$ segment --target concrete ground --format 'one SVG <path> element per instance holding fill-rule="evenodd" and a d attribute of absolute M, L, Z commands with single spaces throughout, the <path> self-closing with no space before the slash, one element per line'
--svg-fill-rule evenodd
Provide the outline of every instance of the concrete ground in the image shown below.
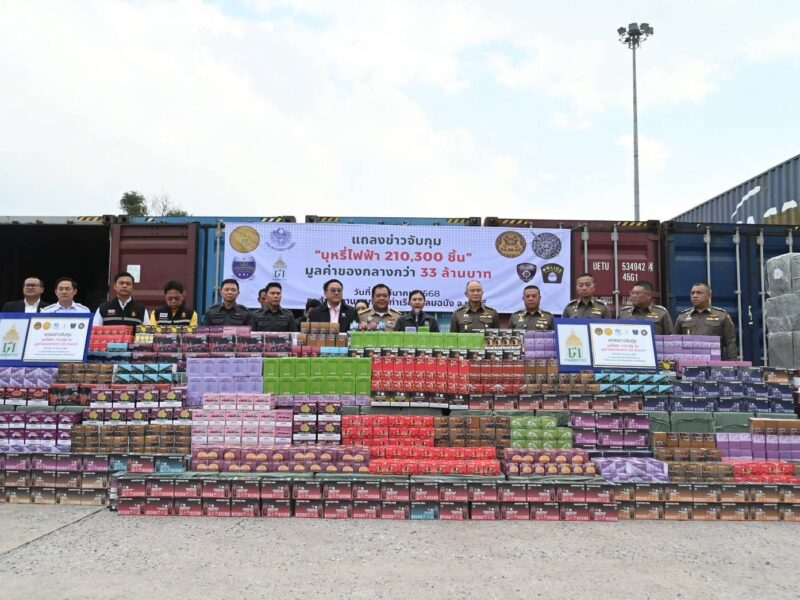
<path fill-rule="evenodd" d="M 108 599 L 113 598 L 324 598 L 372 599 L 537 598 L 643 599 L 674 598 L 798 598 L 800 594 L 800 527 L 797 523 L 679 522 L 565 523 L 529 522 L 439 522 L 335 521 L 292 519 L 219 519 L 196 517 L 124 517 L 93 507 L 0 505 L 0 598 Z"/>

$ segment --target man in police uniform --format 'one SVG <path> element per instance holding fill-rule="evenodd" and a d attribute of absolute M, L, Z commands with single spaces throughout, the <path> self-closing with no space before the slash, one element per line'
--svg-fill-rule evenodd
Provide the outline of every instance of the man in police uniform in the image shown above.
<path fill-rule="evenodd" d="M 236 303 L 239 293 L 239 287 L 237 279 L 227 279 L 222 282 L 220 293 L 223 301 L 209 308 L 204 315 L 203 326 L 245 326 L 252 325 L 252 313 L 245 307 Z"/>
<path fill-rule="evenodd" d="M 672 320 L 666 308 L 659 305 L 651 304 L 653 287 L 648 281 L 637 281 L 634 285 L 631 291 L 631 298 L 632 306 L 623 307 L 620 311 L 619 318 L 624 319 L 647 320 L 652 321 L 654 333 L 658 335 L 671 335 L 673 332 L 673 325 Z"/>
<path fill-rule="evenodd" d="M 297 330 L 297 327 L 293 313 L 289 310 L 283 309 L 280 305 L 282 297 L 282 287 L 280 283 L 276 282 L 271 282 L 266 287 L 266 300 L 267 308 L 255 312 L 253 316 L 254 326 L 254 331 L 284 332 L 293 332 Z"/>
<path fill-rule="evenodd" d="M 565 308 L 562 314 L 562 318 L 605 319 L 611 319 L 610 311 L 607 305 L 593 296 L 595 289 L 595 284 L 594 277 L 588 273 L 583 273 L 576 279 L 576 284 L 577 298 L 572 300 Z"/>
<path fill-rule="evenodd" d="M 680 313 L 675 322 L 675 334 L 718 336 L 722 345 L 722 357 L 727 360 L 737 360 L 737 343 L 734 324 L 730 316 L 725 310 L 711 306 L 712 290 L 706 283 L 697 283 L 691 289 L 691 302 L 693 307 Z"/>
<path fill-rule="evenodd" d="M 364 309 L 358 312 L 359 326 L 359 330 L 371 330 L 376 329 L 390 331 L 394 331 L 396 326 L 397 321 L 401 315 L 399 312 L 389 308 L 391 292 L 387 285 L 381 283 L 376 285 L 372 289 L 372 307 Z"/>
<path fill-rule="evenodd" d="M 141 304 L 132 299 L 132 295 L 134 287 L 134 278 L 129 272 L 121 272 L 114 276 L 114 289 L 116 293 L 116 297 L 103 304 L 97 309 L 93 321 L 93 326 L 112 325 L 128 325 L 137 327 L 150 321 L 147 309 Z"/>
<path fill-rule="evenodd" d="M 523 293 L 523 298 L 525 309 L 516 312 L 512 314 L 509 325 L 512 330 L 539 331 L 548 331 L 554 329 L 554 321 L 553 316 L 550 312 L 540 308 L 541 296 L 540 289 L 534 285 L 529 285 L 524 288 Z"/>
<path fill-rule="evenodd" d="M 472 281 L 467 284 L 465 294 L 468 301 L 453 313 L 450 328 L 450 333 L 481 331 L 492 328 L 500 328 L 499 315 L 496 310 L 483 304 L 483 289 L 481 283 L 477 281 Z"/>
<path fill-rule="evenodd" d="M 426 299 L 425 294 L 420 290 L 414 290 L 409 293 L 409 298 L 408 303 L 412 310 L 404 314 L 398 319 L 395 327 L 395 331 L 406 331 L 407 328 L 413 328 L 418 329 L 422 327 L 427 327 L 430 332 L 435 333 L 439 332 L 438 322 L 435 316 L 424 311 Z"/>
<path fill-rule="evenodd" d="M 187 308 L 185 304 L 185 290 L 183 284 L 177 281 L 171 280 L 164 285 L 165 305 L 151 313 L 150 325 L 155 325 L 197 328 L 198 323 L 198 313 L 191 308 Z"/>

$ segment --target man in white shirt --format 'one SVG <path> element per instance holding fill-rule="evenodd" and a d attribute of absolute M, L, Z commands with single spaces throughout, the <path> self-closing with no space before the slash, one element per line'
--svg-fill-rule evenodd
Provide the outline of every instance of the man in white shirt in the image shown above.
<path fill-rule="evenodd" d="M 74 279 L 67 277 L 62 277 L 56 281 L 55 292 L 59 302 L 50 305 L 41 310 L 42 313 L 63 313 L 67 312 L 82 313 L 91 313 L 89 308 L 81 304 L 74 301 L 77 291 L 77 283 Z"/>
<path fill-rule="evenodd" d="M 30 313 L 38 313 L 45 307 L 45 303 L 43 302 L 41 297 L 44 291 L 44 283 L 39 277 L 29 277 L 25 279 L 23 287 L 23 300 L 6 302 L 1 312 Z"/>

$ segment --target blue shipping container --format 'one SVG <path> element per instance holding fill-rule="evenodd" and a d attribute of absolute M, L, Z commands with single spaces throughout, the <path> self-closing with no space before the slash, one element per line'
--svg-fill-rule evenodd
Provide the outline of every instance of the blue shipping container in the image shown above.
<path fill-rule="evenodd" d="M 701 282 L 709 282 L 712 289 L 712 304 L 729 312 L 736 326 L 740 355 L 758 365 L 766 364 L 766 338 L 764 333 L 763 304 L 766 298 L 765 292 L 766 278 L 764 263 L 770 258 L 792 251 L 795 245 L 800 245 L 800 228 L 792 226 L 764 225 L 695 224 L 669 221 L 662 226 L 662 254 L 665 258 L 664 273 L 665 298 L 674 320 L 682 310 L 691 307 L 689 296 L 692 285 Z"/>
<path fill-rule="evenodd" d="M 800 154 L 709 200 L 690 210 L 675 217 L 674 221 L 697 223 L 716 223 L 757 224 L 766 223 L 769 219 L 797 207 L 800 202 Z"/>

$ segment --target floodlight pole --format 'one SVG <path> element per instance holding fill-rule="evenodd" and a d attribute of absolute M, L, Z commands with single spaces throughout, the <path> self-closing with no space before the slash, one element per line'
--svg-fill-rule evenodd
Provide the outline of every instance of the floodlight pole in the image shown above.
<path fill-rule="evenodd" d="M 636 69 L 636 51 L 640 44 L 653 34 L 653 28 L 647 23 L 642 23 L 641 26 L 636 23 L 632 23 L 626 28 L 621 26 L 617 31 L 620 41 L 632 50 L 633 92 L 633 147 L 634 169 L 634 217 L 637 222 L 640 217 L 639 176 L 638 124 L 637 74 Z"/>

